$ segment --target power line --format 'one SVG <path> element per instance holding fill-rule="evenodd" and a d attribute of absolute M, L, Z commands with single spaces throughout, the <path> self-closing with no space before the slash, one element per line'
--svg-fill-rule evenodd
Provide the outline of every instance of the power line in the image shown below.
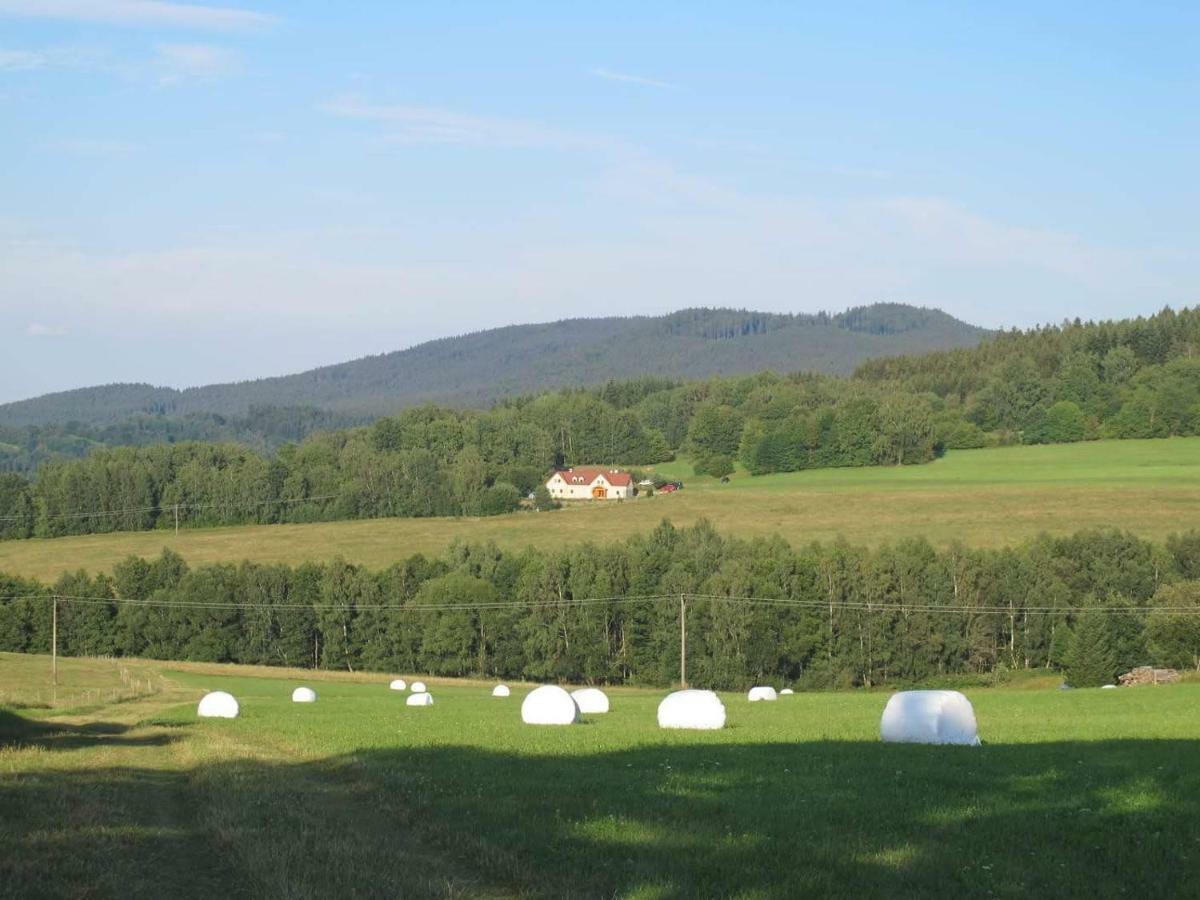
<path fill-rule="evenodd" d="M 284 498 L 257 500 L 216 501 L 201 503 L 162 504 L 153 506 L 134 507 L 67 513 L 58 513 L 41 515 L 31 510 L 30 515 L 12 514 L 0 516 L 0 521 L 21 521 L 31 518 L 37 521 L 52 521 L 68 519 L 82 519 L 150 512 L 170 512 L 176 510 L 195 510 L 215 508 L 241 508 L 272 505 L 285 505 L 338 499 L 339 494 L 327 494 L 298 498 Z"/>
<path fill-rule="evenodd" d="M 195 609 L 350 611 L 441 611 L 570 608 L 608 604 L 621 605 L 684 599 L 749 606 L 779 606 L 828 611 L 831 605 L 835 611 L 852 611 L 874 613 L 952 613 L 1065 615 L 1091 613 L 1123 614 L 1166 613 L 1200 615 L 1200 606 L 1049 606 L 1029 607 L 878 603 L 861 601 L 835 602 L 820 600 L 691 594 L 625 595 L 537 601 L 494 601 L 473 603 L 415 604 L 246 603 L 213 601 L 189 601 L 69 595 L 50 593 L 0 596 L 0 600 L 51 600 L 84 605 L 107 605 L 116 604 L 133 607 Z"/>

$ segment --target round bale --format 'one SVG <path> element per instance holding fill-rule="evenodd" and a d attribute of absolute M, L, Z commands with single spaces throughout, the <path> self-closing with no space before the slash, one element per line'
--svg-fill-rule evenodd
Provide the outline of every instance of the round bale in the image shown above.
<path fill-rule="evenodd" d="M 308 687 L 297 687 L 292 694 L 292 701 L 296 703 L 314 703 L 317 699 L 317 695 L 315 691 Z"/>
<path fill-rule="evenodd" d="M 509 697 L 511 692 L 508 686 L 503 684 L 498 684 L 492 689 L 492 697 Z"/>
<path fill-rule="evenodd" d="M 403 679 L 395 679 L 390 683 L 389 688 L 395 691 L 403 691 L 407 690 L 407 682 Z"/>
<path fill-rule="evenodd" d="M 582 714 L 592 714 L 607 713 L 609 709 L 609 699 L 604 692 L 596 688 L 581 688 L 570 693 Z"/>
<path fill-rule="evenodd" d="M 889 699 L 881 720 L 881 738 L 886 742 L 970 745 L 979 746 L 976 720 L 971 702 L 961 692 L 945 690 L 916 690 L 898 692 Z"/>
<path fill-rule="evenodd" d="M 526 696 L 521 706 L 521 715 L 523 723 L 537 725 L 570 725 L 579 721 L 580 713 L 579 707 L 571 694 L 561 687 L 554 685 L 544 685 L 535 689 Z"/>
<path fill-rule="evenodd" d="M 222 691 L 214 691 L 206 694 L 201 700 L 196 710 L 199 717 L 236 718 L 240 713 L 240 707 L 238 701 L 229 693 Z"/>
<path fill-rule="evenodd" d="M 432 706 L 434 702 L 432 695 L 427 692 L 416 692 L 409 695 L 406 700 L 406 706 Z"/>
<path fill-rule="evenodd" d="M 793 689 L 789 688 L 783 688 L 779 693 L 781 696 L 786 695 L 793 695 L 794 693 Z"/>
<path fill-rule="evenodd" d="M 414 681 L 411 686 L 411 691 L 415 693 L 423 693 L 427 691 L 425 683 L 420 681 Z"/>
<path fill-rule="evenodd" d="M 750 702 L 765 701 L 776 701 L 778 696 L 774 688 L 769 686 L 756 686 L 751 688 L 748 693 L 747 697 Z"/>
<path fill-rule="evenodd" d="M 657 713 L 658 724 L 662 728 L 675 729 L 715 730 L 724 727 L 726 712 L 724 705 L 716 694 L 710 690 L 687 689 L 671 693 L 660 703 Z"/>

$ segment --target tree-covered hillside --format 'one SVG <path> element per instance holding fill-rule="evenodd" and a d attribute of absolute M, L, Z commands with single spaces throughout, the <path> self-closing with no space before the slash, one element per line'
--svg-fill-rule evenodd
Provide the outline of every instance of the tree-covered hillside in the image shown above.
<path fill-rule="evenodd" d="M 1200 310 L 1165 311 L 1151 318 L 1008 333 L 973 349 L 868 363 L 853 377 L 763 373 L 684 382 L 651 377 L 510 398 L 483 412 L 424 405 L 360 428 L 322 432 L 268 454 L 237 444 L 189 442 L 137 448 L 97 449 L 84 459 L 43 465 L 32 484 L 17 475 L 0 476 L 0 536 L 21 537 L 174 527 L 177 513 L 182 526 L 403 516 L 487 515 L 512 511 L 555 464 L 652 464 L 686 451 L 701 473 L 724 475 L 739 461 L 752 475 L 822 467 L 928 463 L 945 450 L 1015 443 L 1064 443 L 1100 437 L 1139 438 L 1200 434 Z"/>
<path fill-rule="evenodd" d="M 106 427 L 132 418 L 213 414 L 228 418 L 248 418 L 254 408 L 315 407 L 361 421 L 429 402 L 461 408 L 486 408 L 500 398 L 557 388 L 599 384 L 610 379 L 649 375 L 683 378 L 762 371 L 808 371 L 847 375 L 860 363 L 874 357 L 974 345 L 987 333 L 939 311 L 882 303 L 837 314 L 791 315 L 724 309 L 692 309 L 658 317 L 575 319 L 545 324 L 509 326 L 421 344 L 413 348 L 280 377 L 180 390 L 140 384 L 120 384 L 82 388 L 0 406 L 0 426 L 63 425 L 67 422 Z"/>

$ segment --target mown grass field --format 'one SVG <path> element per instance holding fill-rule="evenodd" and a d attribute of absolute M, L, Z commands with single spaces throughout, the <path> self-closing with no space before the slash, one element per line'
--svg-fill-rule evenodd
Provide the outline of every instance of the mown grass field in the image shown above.
<path fill-rule="evenodd" d="M 50 580 L 68 568 L 104 571 L 129 554 L 153 557 L 167 545 L 194 564 L 244 559 L 294 563 L 343 557 L 378 569 L 417 552 L 437 555 L 453 540 L 492 541 L 505 548 L 557 546 L 567 542 L 615 540 L 653 527 L 666 517 L 681 526 L 708 517 L 722 530 L 742 536 L 780 534 L 795 544 L 844 536 L 853 543 L 876 544 L 921 534 L 939 545 L 956 539 L 975 546 L 1004 546 L 1043 532 L 1068 533 L 1089 527 L 1118 526 L 1152 539 L 1200 525 L 1200 437 L 955 451 L 929 465 L 898 468 L 828 469 L 757 477 L 738 475 L 728 484 L 692 476 L 686 462 L 659 467 L 688 484 L 683 492 L 619 503 L 584 503 L 550 513 L 523 512 L 494 518 L 388 519 L 327 523 L 186 530 L 177 537 L 166 531 L 0 542 L 0 570 Z"/>
<path fill-rule="evenodd" d="M 160 691 L 119 703 L 0 711 L 0 896 L 174 897 L 632 897 L 1181 896 L 1194 894 L 1200 867 L 1194 823 L 1200 810 L 1200 684 L 1115 690 L 983 689 L 970 691 L 985 744 L 979 748 L 882 745 L 876 736 L 885 693 L 802 694 L 752 706 L 740 695 L 725 695 L 729 726 L 721 732 L 662 732 L 653 719 L 662 691 L 612 690 L 613 711 L 568 728 L 533 728 L 519 723 L 520 688 L 507 701 L 490 698 L 487 685 L 430 681 L 437 705 L 415 710 L 385 687 L 390 676 L 326 676 L 180 664 L 129 663 L 164 676 Z M 10 691 L 41 688 L 49 661 L 0 653 L 0 684 Z M 194 702 L 205 689 L 228 689 L 242 700 L 239 720 L 196 720 Z M 65 660 L 64 689 L 79 688 L 112 670 L 112 661 Z M 313 683 L 321 697 L 313 706 L 292 705 L 289 692 L 299 683 Z"/>

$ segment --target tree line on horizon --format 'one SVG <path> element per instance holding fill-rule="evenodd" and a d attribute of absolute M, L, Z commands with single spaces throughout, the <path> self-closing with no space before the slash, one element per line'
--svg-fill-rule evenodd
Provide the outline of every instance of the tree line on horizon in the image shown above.
<path fill-rule="evenodd" d="M 58 601 L 59 653 L 96 655 L 605 684 L 669 685 L 679 678 L 680 595 L 687 595 L 688 674 L 692 685 L 737 690 L 759 682 L 815 689 L 997 681 L 1013 670 L 1063 671 L 1074 687 L 1110 682 L 1120 673 L 1145 663 L 1200 671 L 1200 532 L 1192 531 L 1155 544 L 1118 530 L 1093 530 L 1059 538 L 1045 535 L 1006 549 L 935 548 L 919 537 L 872 549 L 839 542 L 793 547 L 779 537 L 744 540 L 720 534 L 706 521 L 685 529 L 664 522 L 652 532 L 611 543 L 504 552 L 490 544 L 456 544 L 438 559 L 417 555 L 378 572 L 340 560 L 291 566 L 245 562 L 190 566 L 171 550 L 152 560 L 129 556 L 109 574 L 66 573 L 52 586 L 0 574 L 0 651 L 49 652 L 51 594 L 88 599 Z M 788 602 L 751 604 L 744 597 Z"/>
<path fill-rule="evenodd" d="M 946 450 L 1022 443 L 1063 443 L 1100 438 L 1149 438 L 1200 434 L 1200 310 L 1164 311 L 1150 318 L 1006 332 L 974 348 L 876 360 L 860 367 L 853 377 L 764 373 L 685 382 L 651 376 L 504 400 L 485 412 L 423 405 L 361 427 L 320 432 L 269 453 L 232 443 L 189 442 L 96 450 L 85 458 L 42 465 L 33 479 L 0 474 L 0 537 L 15 538 L 174 527 L 177 517 L 182 526 L 321 521 L 386 516 L 492 515 L 513 511 L 556 464 L 653 465 L 685 452 L 699 472 L 723 477 L 740 464 L 752 475 L 825 467 L 921 464 Z"/>

